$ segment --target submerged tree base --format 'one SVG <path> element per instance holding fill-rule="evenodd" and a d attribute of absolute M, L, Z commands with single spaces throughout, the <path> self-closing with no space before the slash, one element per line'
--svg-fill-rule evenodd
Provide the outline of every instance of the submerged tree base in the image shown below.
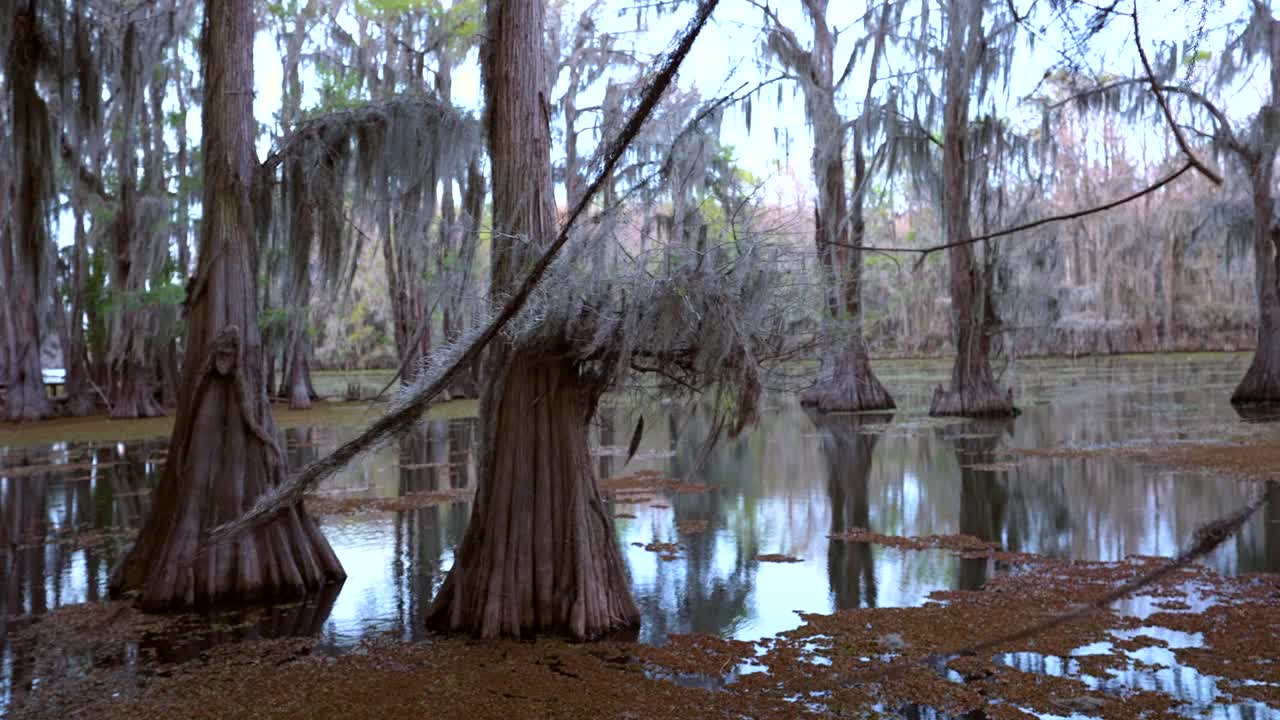
<path fill-rule="evenodd" d="M 1001 390 L 992 383 L 975 383 L 962 386 L 958 389 L 945 389 L 941 386 L 935 388 L 930 408 L 929 415 L 936 417 L 952 416 L 965 417 L 1015 417 L 1021 412 L 1013 405 L 1012 389 Z"/>
<path fill-rule="evenodd" d="M 636 627 L 640 621 L 610 516 L 590 464 L 587 425 L 603 387 L 581 373 L 575 362 L 516 350 L 509 355 L 509 369 L 488 388 L 487 407 L 483 410 L 485 451 L 473 514 L 451 570 L 432 607 L 427 624 L 434 629 L 492 637 L 526 637 L 542 633 L 557 633 L 583 641 Z"/>
<path fill-rule="evenodd" d="M 1268 404 L 1280 406 L 1280 347 L 1271 347 L 1259 346 L 1246 373 L 1232 395 L 1231 401 L 1234 405 L 1257 404 Z M 1270 345 L 1280 346 L 1280 338 L 1276 338 Z"/>
<path fill-rule="evenodd" d="M 847 351 L 832 357 L 824 359 L 817 383 L 802 394 L 800 399 L 802 406 L 813 408 L 820 412 L 854 412 L 896 409 L 894 401 L 872 370 L 865 352 Z"/>

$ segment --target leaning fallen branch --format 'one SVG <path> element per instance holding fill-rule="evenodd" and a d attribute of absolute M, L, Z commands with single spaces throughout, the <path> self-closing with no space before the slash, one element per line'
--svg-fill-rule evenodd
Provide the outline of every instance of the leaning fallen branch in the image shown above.
<path fill-rule="evenodd" d="M 357 457 L 411 428 L 430 405 L 431 401 L 450 384 L 462 369 L 476 362 L 483 350 L 524 307 L 559 252 L 568 241 L 575 224 L 610 176 L 615 167 L 673 80 L 680 66 L 719 0 L 703 0 L 692 19 L 641 94 L 639 103 L 622 130 L 605 151 L 601 168 L 574 207 L 555 240 L 538 258 L 518 288 L 492 319 L 479 325 L 445 350 L 412 387 L 381 417 L 356 437 L 340 446 L 328 455 L 313 462 L 292 478 L 261 496 L 254 507 L 238 518 L 211 530 L 207 548 L 267 522 L 278 513 L 301 502 L 306 490 L 336 473 Z"/>

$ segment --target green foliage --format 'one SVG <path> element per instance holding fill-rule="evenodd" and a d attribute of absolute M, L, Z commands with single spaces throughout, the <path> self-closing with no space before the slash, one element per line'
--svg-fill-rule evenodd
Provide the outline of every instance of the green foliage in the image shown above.
<path fill-rule="evenodd" d="M 277 19 L 282 20 L 286 19 L 288 15 L 284 6 L 282 3 L 268 2 L 264 7 L 267 14 Z"/>
<path fill-rule="evenodd" d="M 417 10 L 429 10 L 438 5 L 437 0 L 357 0 L 355 4 L 355 11 L 360 15 L 376 19 L 403 14 Z"/>
<path fill-rule="evenodd" d="M 717 159 L 720 164 L 731 169 L 735 179 L 743 185 L 754 186 L 759 184 L 763 181 L 759 177 L 742 167 L 738 165 L 734 146 L 725 144 L 721 146 Z"/>
<path fill-rule="evenodd" d="M 86 305 L 89 310 L 90 320 L 86 339 L 90 349 L 95 357 L 105 357 L 109 343 L 109 338 L 106 321 L 106 312 L 110 301 L 106 281 L 108 259 L 106 251 L 96 250 L 89 253 L 88 271 L 84 291 Z"/>
<path fill-rule="evenodd" d="M 364 104 L 368 99 L 364 97 L 362 80 L 357 73 L 346 71 L 343 67 L 321 62 L 316 64 L 316 74 L 320 82 L 320 101 L 318 105 L 304 113 L 304 117 L 312 117 L 331 112 L 353 108 Z"/>
<path fill-rule="evenodd" d="M 259 328 L 265 332 L 269 330 L 284 329 L 287 325 L 289 312 L 284 308 L 270 308 L 260 311 L 258 318 Z"/>
<path fill-rule="evenodd" d="M 1189 53 L 1184 57 L 1183 62 L 1184 66 L 1190 67 L 1196 65 L 1197 63 L 1209 61 L 1212 57 L 1212 52 L 1205 50 L 1201 50 L 1191 53 Z"/>
<path fill-rule="evenodd" d="M 159 283 L 153 283 L 147 288 L 139 291 L 110 293 L 104 302 L 98 307 L 107 314 L 132 310 L 180 306 L 185 298 L 185 286 L 178 282 L 167 281 Z"/>

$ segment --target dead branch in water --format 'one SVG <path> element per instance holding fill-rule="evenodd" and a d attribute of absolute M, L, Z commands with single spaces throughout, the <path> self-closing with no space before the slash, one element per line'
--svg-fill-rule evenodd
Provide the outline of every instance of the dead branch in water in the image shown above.
<path fill-rule="evenodd" d="M 913 666 L 922 665 L 940 669 L 950 660 L 957 657 L 975 655 L 1009 643 L 1025 640 L 1057 627 L 1080 619 L 1155 583 L 1212 552 L 1236 534 L 1252 516 L 1280 493 L 1280 482 L 1269 481 L 1264 491 L 1246 506 L 1227 516 L 1203 525 L 1194 533 L 1192 545 L 1165 564 L 1125 583 L 1088 603 L 1069 612 L 1049 617 L 1042 621 L 1011 632 L 981 641 L 944 653 L 935 653 L 910 661 L 892 664 L 885 668 L 867 671 L 860 682 L 878 682 L 900 674 Z"/>

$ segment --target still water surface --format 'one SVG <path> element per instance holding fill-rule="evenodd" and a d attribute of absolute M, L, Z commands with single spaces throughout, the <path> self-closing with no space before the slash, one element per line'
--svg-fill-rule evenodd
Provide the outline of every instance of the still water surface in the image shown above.
<path fill-rule="evenodd" d="M 600 477 L 651 469 L 671 477 L 714 486 L 708 493 L 656 493 L 643 504 L 616 504 L 617 528 L 642 614 L 641 642 L 662 643 L 669 633 L 706 633 L 751 640 L 799 626 L 798 612 L 827 612 L 846 607 L 918 606 L 936 589 L 979 588 L 994 569 L 988 560 L 965 560 L 944 551 L 913 552 L 827 539 L 829 534 L 857 527 L 894 535 L 968 533 L 1015 550 L 1073 559 L 1116 560 L 1132 555 L 1172 555 L 1198 526 L 1246 504 L 1256 487 L 1220 477 L 1174 472 L 1118 457 L 1020 458 L 1002 453 L 1006 448 L 1088 447 L 1165 439 L 1213 439 L 1241 421 L 1226 400 L 1249 360 L 1240 354 L 1022 361 L 1009 377 L 1024 414 L 1008 423 L 936 420 L 925 417 L 930 392 L 947 374 L 946 363 L 885 361 L 877 369 L 902 408 L 892 415 L 815 417 L 787 398 L 772 398 L 758 426 L 735 439 L 720 441 L 701 468 L 695 467 L 712 422 L 704 407 L 655 404 L 643 410 L 646 431 L 637 457 L 624 467 L 625 447 L 641 411 L 620 401 L 603 408 L 592 429 Z M 166 438 L 124 442 L 75 442 L 0 450 L 0 526 L 8 552 L 0 554 L 0 712 L 36 682 L 12 636 L 51 608 L 101 599 L 124 540 L 89 545 L 30 541 L 139 525 L 164 458 Z M 318 633 L 326 650 L 339 651 L 375 634 L 411 640 L 424 635 L 421 621 L 447 571 L 470 514 L 469 501 L 411 510 L 322 517 L 321 525 L 349 575 L 338 593 L 272 616 L 272 622 L 235 631 L 209 633 L 204 642 L 276 634 Z M 345 470 L 321 489 L 336 496 L 394 497 L 409 493 L 475 486 L 478 427 L 474 417 L 428 420 L 415 434 Z M 1280 572 L 1280 518 L 1274 509 L 1205 561 L 1223 573 Z M 357 433 L 357 425 L 292 428 L 284 432 L 292 467 L 299 467 Z M 1190 701 L 1213 701 L 1212 680 L 1188 674 L 1166 657 L 1169 678 L 1135 677 L 1129 685 L 1171 684 Z M 1202 707 L 1215 716 L 1268 716 L 1265 707 Z M 665 560 L 639 546 L 655 541 L 679 543 L 677 559 Z M 1057 659 L 1009 657 L 1010 664 L 1040 667 Z M 777 553 L 803 559 L 795 563 L 760 562 L 756 556 Z"/>

